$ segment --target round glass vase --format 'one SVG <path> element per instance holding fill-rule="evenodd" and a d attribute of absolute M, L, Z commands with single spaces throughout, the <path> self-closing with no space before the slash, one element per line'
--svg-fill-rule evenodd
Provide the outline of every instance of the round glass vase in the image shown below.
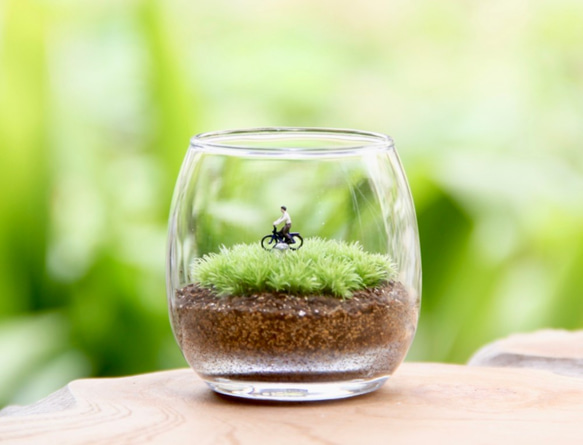
<path fill-rule="evenodd" d="M 379 388 L 402 362 L 412 342 L 417 326 L 421 295 L 421 266 L 417 224 L 409 187 L 391 138 L 382 134 L 351 130 L 310 128 L 263 128 L 206 133 L 193 137 L 176 184 L 170 215 L 167 266 L 167 288 L 170 317 L 175 337 L 189 365 L 216 392 L 244 398 L 289 401 L 337 399 L 366 393 Z"/>

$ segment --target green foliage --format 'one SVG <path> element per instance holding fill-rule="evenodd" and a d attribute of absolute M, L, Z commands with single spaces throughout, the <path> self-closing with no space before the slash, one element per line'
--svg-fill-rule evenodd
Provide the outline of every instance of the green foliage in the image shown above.
<path fill-rule="evenodd" d="M 229 248 L 222 247 L 219 253 L 210 253 L 194 261 L 192 267 L 193 280 L 203 286 L 214 289 L 220 296 L 233 295 L 245 295 L 267 291 L 276 291 L 299 295 L 324 294 L 342 298 L 351 298 L 353 291 L 376 286 L 394 277 L 396 270 L 390 258 L 386 255 L 366 253 L 358 242 L 348 243 L 343 241 L 308 238 L 302 248 L 296 251 L 265 250 L 258 244 L 239 244 Z"/>

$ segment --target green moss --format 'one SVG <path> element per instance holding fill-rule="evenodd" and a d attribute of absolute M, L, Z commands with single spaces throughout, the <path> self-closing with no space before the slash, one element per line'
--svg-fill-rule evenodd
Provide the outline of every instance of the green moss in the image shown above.
<path fill-rule="evenodd" d="M 311 238 L 306 240 L 303 247 L 296 251 L 266 251 L 258 244 L 239 244 L 229 248 L 223 247 L 219 253 L 212 253 L 195 260 L 191 269 L 193 280 L 203 287 L 212 288 L 221 296 L 232 295 L 249 295 L 253 293 L 278 291 L 296 295 L 323 294 L 343 298 L 350 298 L 354 291 L 376 286 L 393 278 L 396 274 L 396 267 L 387 255 L 366 253 L 359 243 L 347 243 L 342 241 Z"/>

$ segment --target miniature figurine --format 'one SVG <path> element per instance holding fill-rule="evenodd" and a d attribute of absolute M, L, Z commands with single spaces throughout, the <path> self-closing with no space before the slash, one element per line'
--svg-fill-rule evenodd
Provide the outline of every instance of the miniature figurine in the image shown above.
<path fill-rule="evenodd" d="M 278 226 L 280 223 L 285 222 L 285 224 L 279 233 L 284 236 L 288 244 L 292 244 L 296 242 L 293 239 L 289 234 L 291 227 L 292 223 L 291 218 L 288 213 L 286 205 L 281 207 L 282 216 L 273 223 L 274 226 Z"/>
<path fill-rule="evenodd" d="M 299 232 L 290 232 L 292 222 L 286 206 L 281 206 L 282 217 L 273 222 L 273 229 L 271 234 L 262 238 L 261 245 L 266 250 L 274 249 L 281 250 L 288 250 L 286 249 L 296 250 L 303 246 L 303 239 Z M 277 229 L 277 225 L 285 221 L 284 227 L 279 232 Z"/>

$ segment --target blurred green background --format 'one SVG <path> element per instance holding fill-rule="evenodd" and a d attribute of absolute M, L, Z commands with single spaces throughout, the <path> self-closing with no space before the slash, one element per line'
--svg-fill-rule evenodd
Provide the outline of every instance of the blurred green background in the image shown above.
<path fill-rule="evenodd" d="M 108 0 L 97 2 L 66 0 L 1 0 L 0 9 L 0 404 L 30 402 L 79 377 L 122 375 L 185 366 L 168 324 L 164 281 L 166 225 L 173 186 L 191 135 L 204 131 L 271 125 L 348 127 L 392 134 L 409 178 L 418 214 L 424 269 L 423 300 L 419 330 L 408 360 L 463 362 L 482 344 L 513 332 L 550 327 L 576 329 L 583 326 L 583 36 L 583 2 L 578 0 L 406 1 L 358 1 Z"/>

